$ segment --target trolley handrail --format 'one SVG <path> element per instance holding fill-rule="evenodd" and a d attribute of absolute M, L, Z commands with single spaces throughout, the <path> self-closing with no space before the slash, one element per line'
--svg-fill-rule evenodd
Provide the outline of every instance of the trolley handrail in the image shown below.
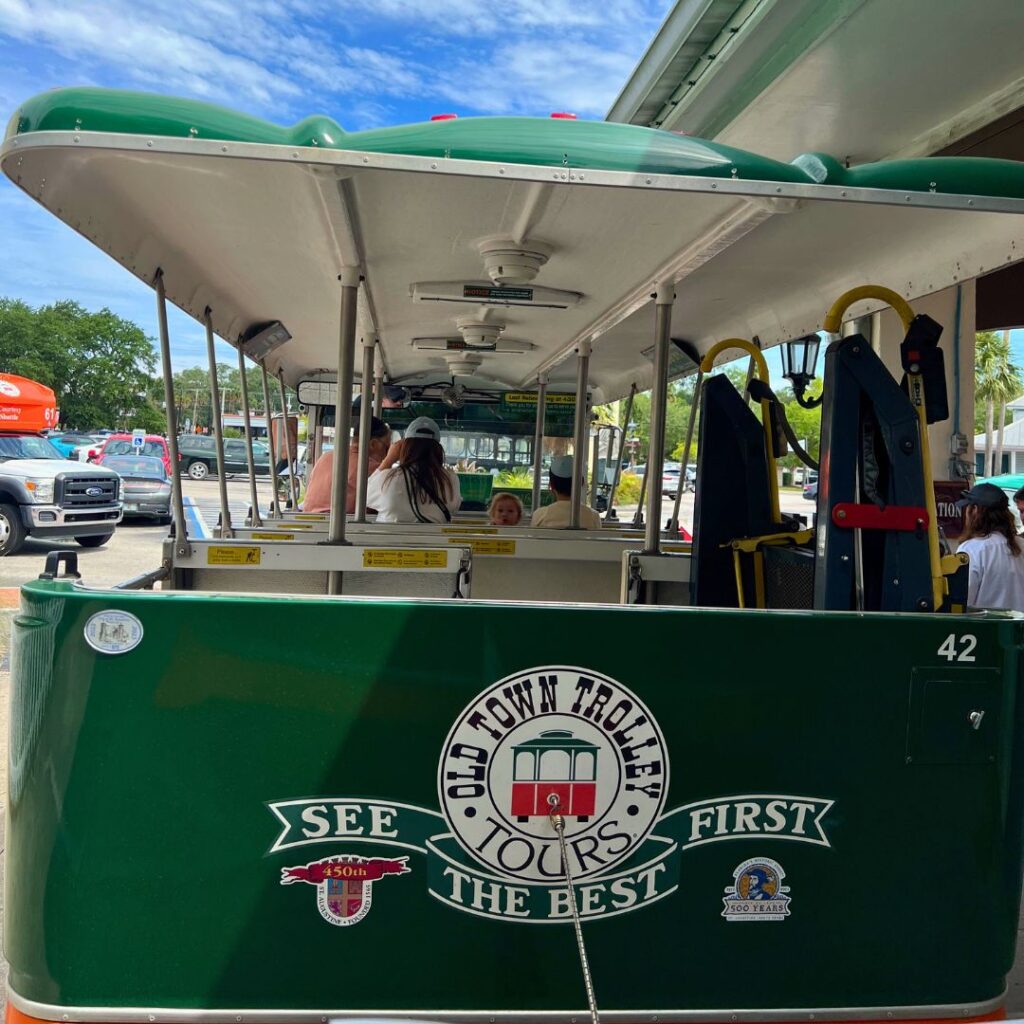
<path fill-rule="evenodd" d="M 830 333 L 838 333 L 841 327 L 843 315 L 850 306 L 859 301 L 871 298 L 877 299 L 889 305 L 900 318 L 905 332 L 908 331 L 915 315 L 907 301 L 895 291 L 884 286 L 869 284 L 850 289 L 842 294 L 829 309 L 824 318 L 823 329 Z"/>

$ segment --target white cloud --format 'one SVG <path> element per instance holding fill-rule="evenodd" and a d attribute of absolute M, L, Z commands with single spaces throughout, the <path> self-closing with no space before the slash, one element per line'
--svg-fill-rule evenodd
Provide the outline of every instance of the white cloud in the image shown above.
<path fill-rule="evenodd" d="M 285 124 L 319 111 L 333 116 L 348 130 L 414 121 L 429 112 L 455 109 L 473 113 L 544 115 L 558 109 L 598 118 L 607 109 L 654 33 L 671 0 L 505 0 L 500 6 L 473 0 L 173 0 L 0 0 L 0 127 L 20 100 L 54 86 L 90 84 L 116 88 L 139 88 L 200 98 Z M 153 291 L 11 187 L 0 183 L 0 233 L 16 256 L 0 262 L 0 293 L 35 305 L 71 297 L 94 309 L 106 305 L 156 334 Z M 176 366 L 206 361 L 201 332 L 183 314 L 171 313 Z"/>
<path fill-rule="evenodd" d="M 542 43 L 530 41 L 499 47 L 486 65 L 467 59 L 434 83 L 441 94 L 460 104 L 496 114 L 530 114 L 566 111 L 588 116 L 601 116 L 608 107 L 635 64 L 635 56 L 610 51 L 586 42 Z"/>
<path fill-rule="evenodd" d="M 653 32 L 669 0 L 508 0 L 498 7 L 473 0 L 291 0 L 184 0 L 171 6 L 162 0 L 0 0 L 0 34 L 61 56 L 64 62 L 63 82 L 96 76 L 106 83 L 182 93 L 235 107 L 280 121 L 298 118 L 319 109 L 338 110 L 344 123 L 351 102 L 371 106 L 388 100 L 449 99 L 477 112 L 545 112 L 553 104 L 596 115 L 603 113 Z"/>

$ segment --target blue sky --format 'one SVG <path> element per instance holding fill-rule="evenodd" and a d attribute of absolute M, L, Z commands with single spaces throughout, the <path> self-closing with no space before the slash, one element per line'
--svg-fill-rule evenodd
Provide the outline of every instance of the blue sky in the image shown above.
<path fill-rule="evenodd" d="M 0 0 L 0 125 L 28 97 L 54 87 L 84 85 L 147 90 L 203 99 L 287 125 L 313 113 L 327 113 L 348 130 L 423 120 L 436 113 L 547 115 L 553 111 L 573 111 L 581 117 L 602 118 L 671 6 L 669 0 L 510 0 L 497 4 L 467 0 Z M 38 305 L 69 297 L 94 310 L 105 305 L 156 335 L 155 301 L 152 291 L 1 178 L 0 225 L 7 243 L 0 265 L 0 294 Z M 170 321 L 175 369 L 205 363 L 205 337 L 198 324 L 172 308 Z M 235 351 L 222 344 L 218 355 L 233 364 Z"/>

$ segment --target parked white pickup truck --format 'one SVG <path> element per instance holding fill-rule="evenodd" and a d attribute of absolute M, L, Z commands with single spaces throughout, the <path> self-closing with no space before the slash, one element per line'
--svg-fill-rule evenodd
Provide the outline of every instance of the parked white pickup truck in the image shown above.
<path fill-rule="evenodd" d="M 46 438 L 31 432 L 0 432 L 0 558 L 19 551 L 28 536 L 43 538 L 72 537 L 84 547 L 97 547 L 108 541 L 122 517 L 119 476 L 108 469 L 63 458 L 59 452 Z"/>

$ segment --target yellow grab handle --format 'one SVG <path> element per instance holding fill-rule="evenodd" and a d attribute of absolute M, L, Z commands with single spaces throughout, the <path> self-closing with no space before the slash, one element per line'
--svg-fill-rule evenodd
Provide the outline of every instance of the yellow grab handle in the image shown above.
<path fill-rule="evenodd" d="M 739 348 L 749 354 L 757 370 L 758 378 L 765 383 L 769 383 L 769 374 L 767 364 L 760 349 L 749 340 L 738 338 L 730 338 L 719 342 L 712 346 L 703 358 L 700 365 L 701 373 L 709 373 L 713 368 L 716 357 L 722 352 L 731 348 Z M 771 417 L 770 404 L 766 399 L 760 402 L 762 413 L 762 424 L 765 434 L 770 502 L 773 522 L 782 523 L 780 508 L 776 462 L 776 455 L 772 443 Z"/>
<path fill-rule="evenodd" d="M 902 321 L 905 333 L 909 329 L 915 315 L 908 303 L 896 292 L 883 286 L 875 285 L 864 285 L 847 291 L 836 300 L 826 314 L 822 328 L 829 333 L 838 333 L 841 327 L 842 316 L 850 306 L 859 301 L 872 298 L 885 302 L 895 311 Z"/>
<path fill-rule="evenodd" d="M 739 348 L 748 353 L 754 361 L 758 371 L 759 378 L 767 384 L 769 380 L 769 374 L 766 361 L 760 349 L 750 341 L 739 338 L 730 338 L 719 342 L 712 346 L 703 358 L 700 365 L 701 373 L 708 373 L 713 369 L 715 360 L 720 353 L 730 348 Z"/>

